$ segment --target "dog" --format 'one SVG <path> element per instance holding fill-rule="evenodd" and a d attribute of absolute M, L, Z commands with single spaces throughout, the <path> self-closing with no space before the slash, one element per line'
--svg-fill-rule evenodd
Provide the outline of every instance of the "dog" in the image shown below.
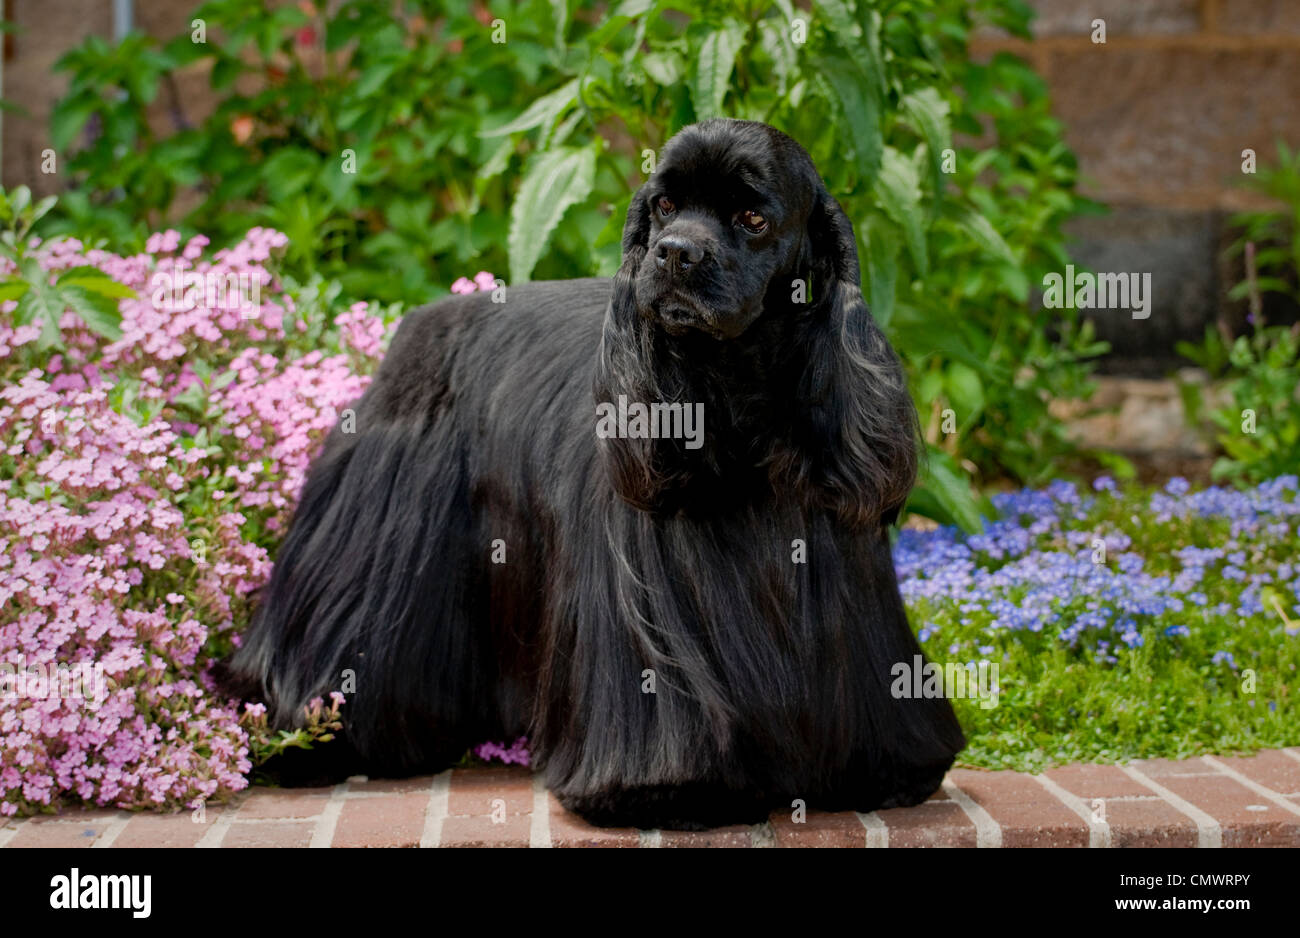
<path fill-rule="evenodd" d="M 371 386 L 356 406 L 353 433 L 335 427 L 312 466 L 259 608 L 226 672 L 230 687 L 266 703 L 274 727 L 299 726 L 305 702 L 355 680 L 343 712 L 343 738 L 318 747 L 336 772 L 394 776 L 435 772 L 455 763 L 477 742 L 528 736 L 533 763 L 562 805 L 596 825 L 680 829 L 758 822 L 798 799 L 814 809 L 863 811 L 919 803 L 935 791 L 966 741 L 947 699 L 894 699 L 890 667 L 921 655 L 900 598 L 888 536 L 917 474 L 919 428 L 901 365 L 863 302 L 853 227 L 798 142 L 762 123 L 717 118 L 684 128 L 667 143 L 658 169 L 631 199 L 615 277 L 511 285 L 502 304 L 485 292 L 454 296 L 406 315 Z"/>

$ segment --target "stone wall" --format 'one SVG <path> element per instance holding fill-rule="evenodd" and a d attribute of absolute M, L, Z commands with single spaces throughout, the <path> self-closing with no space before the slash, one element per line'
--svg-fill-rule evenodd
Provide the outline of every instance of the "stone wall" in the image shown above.
<path fill-rule="evenodd" d="M 1179 338 L 1197 339 L 1217 315 L 1239 322 L 1243 309 L 1226 301 L 1226 289 L 1241 277 L 1221 256 L 1230 239 L 1226 223 L 1229 214 L 1253 204 L 1239 187 L 1243 149 L 1253 148 L 1261 161 L 1272 160 L 1277 139 L 1300 146 L 1300 0 L 1029 0 L 1040 14 L 1030 43 L 988 33 L 975 41 L 977 55 L 1009 50 L 1029 58 L 1049 83 L 1057 112 L 1081 164 L 1086 193 L 1111 206 L 1108 216 L 1078 220 L 1071 229 L 1079 262 L 1101 272 L 1151 272 L 1154 296 L 1150 319 L 1134 320 L 1124 310 L 1095 314 L 1099 331 L 1114 347 L 1107 370 L 1153 376 L 1173 366 L 1172 343 Z M 39 173 L 52 104 L 66 88 L 66 78 L 51 71 L 56 58 L 90 34 L 111 35 L 111 4 L 103 0 L 8 0 L 9 17 L 18 27 L 5 62 L 5 97 L 28 111 L 4 116 L 2 183 L 8 186 L 25 183 L 42 193 L 56 191 L 60 179 Z M 136 0 L 136 26 L 168 38 L 185 30 L 197 0 Z M 160 91 L 159 116 L 178 105 L 191 119 L 211 105 L 204 75 L 195 73 Z M 1100 18 L 1106 25 L 1106 43 L 1094 43 L 1092 22 Z M 1271 319 L 1294 313 L 1275 305 L 1268 310 Z"/>
<path fill-rule="evenodd" d="M 1177 339 L 1198 339 L 1219 314 L 1237 326 L 1245 316 L 1240 304 L 1227 303 L 1226 290 L 1242 278 L 1240 264 L 1224 261 L 1223 250 L 1233 240 L 1226 221 L 1233 212 L 1260 206 L 1259 198 L 1242 190 L 1242 150 L 1253 149 L 1261 163 L 1273 161 L 1278 139 L 1295 149 L 1300 140 L 1300 0 L 1028 0 L 1039 13 L 1032 43 L 991 35 L 977 40 L 980 55 L 1007 49 L 1029 58 L 1050 85 L 1055 111 L 1080 162 L 1085 193 L 1109 205 L 1108 216 L 1079 220 L 1071 225 L 1075 256 L 1097 272 L 1151 272 L 1154 297 L 1150 318 L 1136 321 L 1125 311 L 1094 313 L 1099 333 L 1113 344 L 1107 370 L 1136 374 L 1162 374 L 1173 365 L 1172 346 Z M 1294 310 L 1274 301 L 1265 307 L 1270 320 L 1294 316 Z M 1105 21 L 1105 44 L 1094 42 L 1094 21 Z"/>

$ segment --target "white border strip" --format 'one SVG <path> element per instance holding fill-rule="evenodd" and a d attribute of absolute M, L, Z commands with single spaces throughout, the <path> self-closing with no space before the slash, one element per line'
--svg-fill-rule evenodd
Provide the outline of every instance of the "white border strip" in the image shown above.
<path fill-rule="evenodd" d="M 195 848 L 217 848 L 221 846 L 227 833 L 231 828 L 242 804 L 226 804 L 215 821 L 211 822 L 207 830 L 195 844 Z"/>
<path fill-rule="evenodd" d="M 333 841 L 349 787 L 349 781 L 344 781 L 333 788 L 329 799 L 316 823 L 309 846 L 311 848 L 329 848 Z"/>
<path fill-rule="evenodd" d="M 1002 830 L 997 821 L 981 806 L 949 779 L 945 778 L 942 784 L 943 791 L 960 806 L 976 827 L 977 839 L 977 847 L 997 848 L 1002 846 Z"/>
<path fill-rule="evenodd" d="M 1173 807 L 1193 820 L 1197 827 L 1198 847 L 1207 848 L 1220 848 L 1222 844 L 1222 830 L 1218 821 L 1210 815 L 1153 780 L 1132 765 L 1119 765 L 1120 769 L 1131 778 L 1160 795 Z"/>
<path fill-rule="evenodd" d="M 889 833 L 888 826 L 875 811 L 868 813 L 855 812 L 857 817 L 866 830 L 866 837 L 865 848 L 887 848 L 889 844 Z"/>
<path fill-rule="evenodd" d="M 453 769 L 447 769 L 434 777 L 430 790 L 430 795 L 425 816 L 425 824 L 419 844 L 421 848 L 440 848 L 443 824 L 448 814 L 450 785 Z"/>
<path fill-rule="evenodd" d="M 1083 800 L 1058 784 L 1044 774 L 1031 776 L 1036 780 L 1049 792 L 1075 813 L 1087 824 L 1089 831 L 1089 848 L 1109 848 L 1113 846 L 1111 831 L 1108 822 L 1094 820 L 1092 812 Z"/>
<path fill-rule="evenodd" d="M 544 778 L 542 772 L 538 772 L 533 775 L 533 799 L 529 846 L 537 848 L 552 848 L 549 819 L 549 806 Z"/>
<path fill-rule="evenodd" d="M 1251 779 L 1213 757 L 1208 755 L 1202 757 L 1202 760 L 1216 767 L 1219 771 L 1282 808 L 1300 817 L 1300 807 L 1281 794 Z"/>
<path fill-rule="evenodd" d="M 107 826 L 103 834 L 91 844 L 91 848 L 110 848 L 125 828 L 131 817 L 128 812 L 120 812 Z"/>

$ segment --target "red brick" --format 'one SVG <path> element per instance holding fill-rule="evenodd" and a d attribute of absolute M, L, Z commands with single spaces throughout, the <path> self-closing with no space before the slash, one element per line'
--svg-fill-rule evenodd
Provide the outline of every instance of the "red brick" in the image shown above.
<path fill-rule="evenodd" d="M 244 819 L 277 818 L 312 818 L 321 814 L 332 792 L 330 788 L 306 789 L 273 789 L 259 788 L 254 790 L 239 808 L 239 818 Z"/>
<path fill-rule="evenodd" d="M 692 848 L 707 847 L 748 848 L 752 845 L 749 825 L 732 825 L 703 831 L 673 831 L 665 830 L 661 832 L 660 846 L 664 848 L 688 847 Z"/>
<path fill-rule="evenodd" d="M 220 816 L 224 808 L 208 806 L 205 810 L 205 821 L 197 824 L 192 817 L 192 812 L 188 810 L 169 815 L 147 814 L 135 814 L 113 843 L 113 847 L 133 848 L 146 847 L 194 847 Z"/>
<path fill-rule="evenodd" d="M 771 814 L 770 823 L 776 836 L 776 847 L 820 847 L 865 848 L 867 830 L 854 812 L 829 812 L 808 811 L 802 823 L 793 822 L 789 810 Z"/>
<path fill-rule="evenodd" d="M 1160 784 L 1216 819 L 1223 829 L 1222 846 L 1227 847 L 1250 846 L 1300 846 L 1300 816 L 1285 810 L 1225 775 L 1206 777 L 1171 776 L 1160 778 Z M 1263 807 L 1265 810 L 1251 810 L 1249 806 Z"/>
<path fill-rule="evenodd" d="M 1137 769 L 1154 780 L 1177 776 L 1214 774 L 1216 771 L 1213 767 L 1197 758 L 1178 760 L 1161 759 L 1157 758 L 1140 760 L 1133 763 L 1133 767 Z"/>
<path fill-rule="evenodd" d="M 221 846 L 234 848 L 245 847 L 309 847 L 315 825 L 315 821 L 274 821 L 256 822 L 236 821 L 225 836 Z"/>
<path fill-rule="evenodd" d="M 1196 825 L 1184 814 L 1167 804 L 1144 785 L 1130 777 L 1117 766 L 1080 764 L 1053 768 L 1046 772 L 1047 777 L 1081 799 L 1090 812 L 1095 808 L 1094 799 L 1101 799 L 1103 803 L 1103 818 L 1110 828 L 1112 847 L 1128 847 L 1197 846 Z M 1188 763 L 1175 763 L 1184 767 Z"/>
<path fill-rule="evenodd" d="M 37 847 L 44 848 L 89 847 L 104 833 L 110 822 L 116 818 L 116 812 L 101 810 L 71 811 L 57 818 L 44 816 L 31 818 L 19 828 L 17 833 L 8 844 L 8 848 Z"/>
<path fill-rule="evenodd" d="M 1003 847 L 1054 846 L 1089 846 L 1089 828 L 1081 818 L 1038 782 L 1028 776 L 1008 771 L 986 772 L 958 769 L 950 773 L 949 779 L 985 810 L 1002 828 L 1002 843 Z"/>
<path fill-rule="evenodd" d="M 977 847 L 976 828 L 961 807 L 952 800 L 927 800 L 915 807 L 883 809 L 875 813 L 888 827 L 888 846 L 894 847 Z"/>
<path fill-rule="evenodd" d="M 533 802 L 533 784 L 531 772 L 525 768 L 505 767 L 507 768 L 457 769 L 451 774 L 448 807 L 448 816 L 490 816 L 493 812 L 493 800 L 504 799 L 506 815 L 531 814 Z"/>
<path fill-rule="evenodd" d="M 1089 35 L 1093 32 L 1092 21 L 1099 18 L 1105 20 L 1107 37 L 1122 35 L 1163 35 L 1196 33 L 1200 27 L 1197 0 L 1092 0 L 1085 4 L 1072 0 L 1030 0 L 1038 14 L 1032 25 L 1035 36 L 1064 35 Z"/>
<path fill-rule="evenodd" d="M 1150 789 L 1130 777 L 1117 766 L 1078 764 L 1049 769 L 1044 774 L 1063 788 L 1082 799 L 1091 807 L 1091 800 L 1095 798 L 1108 799 L 1127 796 L 1144 796 L 1154 794 Z"/>
<path fill-rule="evenodd" d="M 1291 109 L 1276 103 L 1300 99 L 1300 48 L 1201 49 L 1192 47 L 1139 48 L 1086 44 L 1047 52 L 1045 76 L 1051 89 L 1054 115 L 1063 122 L 1066 140 L 1078 157 L 1084 193 L 1108 202 L 1201 210 L 1221 209 L 1232 197 L 1231 186 L 1242 181 L 1241 150 L 1252 147 L 1263 161 L 1273 159 L 1275 139 L 1295 141 L 1296 128 Z"/>
<path fill-rule="evenodd" d="M 1193 820 L 1162 800 L 1106 800 L 1104 818 L 1111 829 L 1111 847 L 1195 847 L 1199 844 L 1197 830 Z"/>
<path fill-rule="evenodd" d="M 1215 757 L 1223 764 L 1256 782 L 1281 794 L 1300 793 L 1300 762 L 1279 751 L 1263 751 L 1253 756 L 1245 757 Z"/>
<path fill-rule="evenodd" d="M 1217 27 L 1220 32 L 1236 35 L 1253 34 L 1276 36 L 1281 34 L 1300 35 L 1300 5 L 1294 0 L 1220 0 Z"/>
<path fill-rule="evenodd" d="M 421 776 L 412 778 L 398 779 L 370 779 L 363 781 L 352 781 L 349 785 L 349 792 L 399 793 L 422 792 L 426 793 L 430 792 L 433 784 L 434 776 Z"/>
<path fill-rule="evenodd" d="M 390 794 L 371 798 L 345 800 L 331 847 L 418 847 L 423 830 L 429 799 L 428 793 L 416 793 Z"/>
<path fill-rule="evenodd" d="M 446 818 L 443 823 L 440 844 L 444 847 L 528 847 L 530 843 L 531 815 L 508 815 L 504 823 L 493 823 L 489 817 L 481 816 L 468 817 L 456 816 Z"/>
<path fill-rule="evenodd" d="M 639 832 L 631 828 L 603 828 L 592 825 L 578 816 L 566 811 L 551 793 L 547 791 L 546 800 L 549 810 L 549 824 L 552 846 L 557 848 L 580 847 L 637 847 L 639 843 Z"/>

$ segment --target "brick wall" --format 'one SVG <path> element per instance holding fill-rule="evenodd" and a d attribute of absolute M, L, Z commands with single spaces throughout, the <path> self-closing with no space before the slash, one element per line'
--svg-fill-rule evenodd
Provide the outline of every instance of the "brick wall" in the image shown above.
<path fill-rule="evenodd" d="M 1115 346 L 1107 370 L 1139 374 L 1159 373 L 1171 366 L 1173 341 L 1199 338 L 1205 324 L 1221 314 L 1238 321 L 1244 311 L 1225 302 L 1226 289 L 1241 276 L 1222 260 L 1228 214 L 1252 204 L 1233 184 L 1240 181 L 1241 150 L 1252 147 L 1263 161 L 1271 159 L 1277 138 L 1300 148 L 1300 0 L 1029 0 L 1039 13 L 1032 43 L 991 34 L 976 39 L 977 55 L 1009 50 L 1028 57 L 1047 80 L 1070 143 L 1080 158 L 1087 193 L 1112 207 L 1107 217 L 1083 219 L 1072 225 L 1076 256 L 1095 271 L 1151 271 L 1155 296 L 1150 319 L 1135 321 L 1125 312 L 1097 314 L 1098 331 Z M 29 115 L 5 114 L 1 181 L 8 186 L 25 183 L 42 193 L 56 191 L 58 179 L 38 172 L 52 105 L 67 84 L 51 71 L 54 60 L 89 34 L 111 34 L 110 3 L 81 0 L 9 0 L 10 16 L 20 29 L 5 64 L 5 97 L 25 107 Z M 137 0 L 136 26 L 167 38 L 184 30 L 197 0 Z M 195 73 L 160 91 L 159 121 L 178 105 L 191 119 L 211 104 L 204 75 Z M 1106 21 L 1106 44 L 1091 41 L 1094 19 Z M 1272 319 L 1294 313 L 1276 306 L 1266 310 Z"/>
<path fill-rule="evenodd" d="M 1238 324 L 1245 310 L 1226 301 L 1226 290 L 1241 278 L 1240 266 L 1223 261 L 1222 251 L 1231 241 L 1226 222 L 1230 213 L 1261 204 L 1239 188 L 1243 149 L 1255 149 L 1260 161 L 1272 161 L 1279 138 L 1295 149 L 1300 141 L 1300 0 L 1029 0 L 1039 13 L 1032 43 L 991 35 L 976 40 L 979 55 L 1007 49 L 1029 58 L 1050 85 L 1055 110 L 1080 161 L 1085 193 L 1109 205 L 1108 217 L 1083 219 L 1071 224 L 1075 256 L 1097 271 L 1151 271 L 1154 297 L 1150 319 L 1135 321 L 1125 312 L 1095 314 L 1100 334 L 1115 347 L 1106 370 L 1133 373 L 1159 373 L 1170 367 L 1173 342 L 1179 338 L 1198 339 L 1218 314 Z M 1094 43 L 1092 22 L 1105 20 L 1106 43 Z M 1275 302 L 1265 309 L 1271 319 L 1295 314 Z"/>

